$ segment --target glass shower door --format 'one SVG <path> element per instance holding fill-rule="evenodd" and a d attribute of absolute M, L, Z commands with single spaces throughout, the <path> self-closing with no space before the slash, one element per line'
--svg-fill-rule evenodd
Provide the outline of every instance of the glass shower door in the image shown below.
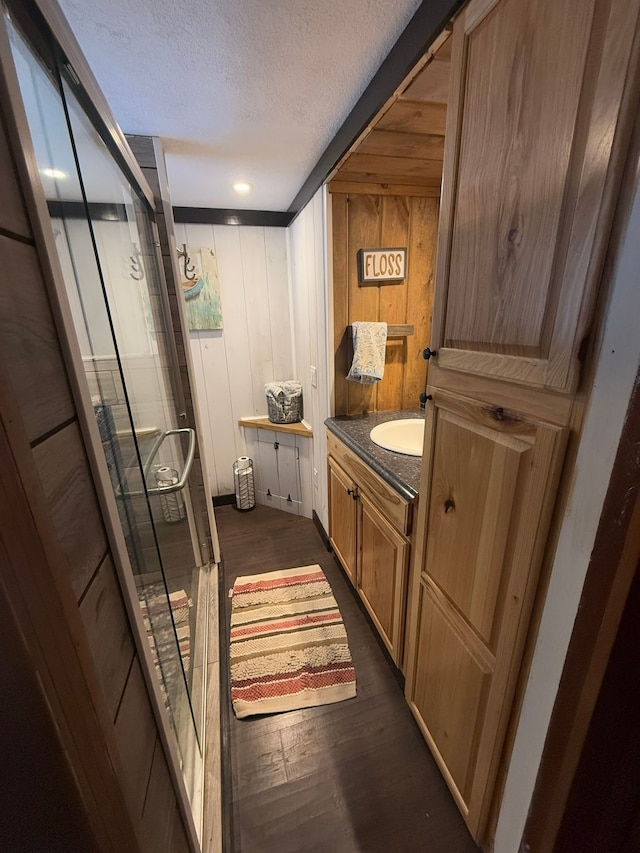
<path fill-rule="evenodd" d="M 194 676 L 193 661 L 198 585 L 204 574 L 189 494 L 189 474 L 195 451 L 195 433 L 180 422 L 180 396 L 162 296 L 162 284 L 147 204 L 122 171 L 73 91 L 73 76 L 37 55 L 14 28 L 11 39 L 18 77 L 89 388 L 156 671 L 181 758 L 187 790 L 195 806 L 201 796 L 202 757 L 201 742 L 203 688 Z"/>

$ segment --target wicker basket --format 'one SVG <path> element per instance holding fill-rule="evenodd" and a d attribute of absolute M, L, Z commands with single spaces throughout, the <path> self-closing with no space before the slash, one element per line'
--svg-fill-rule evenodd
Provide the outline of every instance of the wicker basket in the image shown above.
<path fill-rule="evenodd" d="M 283 382 L 273 382 L 265 384 L 265 389 L 267 404 L 268 418 L 273 423 L 286 424 L 300 422 L 303 416 L 302 397 L 302 384 L 297 381 L 291 380 Z"/>

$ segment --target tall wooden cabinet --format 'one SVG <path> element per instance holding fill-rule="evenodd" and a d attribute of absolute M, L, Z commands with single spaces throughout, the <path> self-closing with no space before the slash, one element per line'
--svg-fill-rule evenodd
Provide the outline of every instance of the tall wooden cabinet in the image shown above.
<path fill-rule="evenodd" d="M 428 516 L 423 521 L 423 561 L 413 596 L 417 616 L 409 672 L 408 698 L 424 734 L 473 833 L 478 832 L 477 816 L 495 766 L 525 634 L 522 620 L 526 618 L 544 545 L 564 448 L 566 429 L 523 413 L 433 388 L 426 424 L 425 471 Z"/>
<path fill-rule="evenodd" d="M 586 338 L 590 328 L 630 126 L 637 105 L 635 48 L 640 0 L 471 0 L 454 21 L 450 97 L 447 121 L 432 342 L 437 354 L 430 365 L 425 442 L 411 602 L 406 693 L 408 702 L 476 840 L 482 841 L 494 787 L 560 474 Z"/>
<path fill-rule="evenodd" d="M 471 0 L 454 22 L 450 94 L 447 120 L 432 343 L 439 349 L 438 366 L 562 392 L 574 391 L 579 377 L 579 349 L 589 327 L 611 219 L 611 196 L 620 163 L 611 155 L 629 129 L 625 91 L 634 87 L 627 74 L 638 14 L 638 0 Z"/>

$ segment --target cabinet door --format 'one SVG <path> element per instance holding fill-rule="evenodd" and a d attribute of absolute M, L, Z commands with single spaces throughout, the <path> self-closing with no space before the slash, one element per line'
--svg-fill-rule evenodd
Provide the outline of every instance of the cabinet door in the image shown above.
<path fill-rule="evenodd" d="M 335 552 L 354 586 L 356 585 L 356 535 L 357 513 L 356 486 L 351 479 L 330 456 L 328 460 L 329 472 L 329 537 Z"/>
<path fill-rule="evenodd" d="M 562 391 L 572 391 L 577 385 L 580 347 L 588 331 L 622 167 L 633 109 L 624 109 L 623 93 L 633 85 L 629 62 L 638 16 L 637 0 L 471 0 L 454 22 L 450 98 L 448 106 L 432 344 L 441 367 Z"/>
<path fill-rule="evenodd" d="M 431 388 L 432 398 L 427 415 L 428 470 L 425 477 L 426 528 L 422 563 L 414 578 L 412 639 L 407 676 L 407 696 L 413 711 L 475 838 L 479 835 L 488 806 L 513 693 L 565 443 L 564 429 L 526 416 Z"/>
<path fill-rule="evenodd" d="M 254 459 L 255 469 L 254 474 L 258 501 L 263 504 L 281 510 L 281 502 L 279 482 L 277 452 L 274 446 L 274 434 L 255 430 L 258 434 L 255 450 L 258 457 Z"/>
<path fill-rule="evenodd" d="M 408 541 L 390 525 L 361 491 L 359 497 L 359 561 L 357 577 L 357 589 L 395 663 L 399 665 L 401 660 L 403 638 L 406 574 L 408 547 Z"/>
<path fill-rule="evenodd" d="M 300 481 L 301 483 L 299 453 L 294 436 L 283 433 L 262 433 L 258 429 L 256 479 L 256 489 L 260 503 L 294 514 L 301 514 Z"/>

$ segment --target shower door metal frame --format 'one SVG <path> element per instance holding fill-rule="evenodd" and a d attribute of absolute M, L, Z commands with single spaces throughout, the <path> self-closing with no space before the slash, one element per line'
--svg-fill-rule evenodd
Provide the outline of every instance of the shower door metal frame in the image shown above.
<path fill-rule="evenodd" d="M 15 68 L 4 17 L 0 15 L 0 71 L 4 77 L 7 108 L 9 139 L 25 197 L 25 201 L 64 356 L 71 388 L 109 543 L 111 547 L 138 656 L 144 663 L 142 670 L 184 825 L 193 851 L 201 851 L 203 807 L 199 806 L 200 832 L 196 829 L 193 811 L 184 782 L 176 740 L 164 708 L 164 701 L 158 681 L 140 607 L 136 605 L 137 595 L 132 569 L 98 429 L 62 271 L 54 241 L 47 204 L 39 173 Z M 2 0 L 1 5 L 13 12 L 16 5 L 42 15 L 51 30 L 53 36 L 69 60 L 87 95 L 92 101 L 119 152 L 117 160 L 121 167 L 126 163 L 126 175 L 143 194 L 153 214 L 153 195 L 102 95 L 61 13 L 45 0 L 19 0 Z M 162 265 L 157 257 L 159 272 L 162 277 Z M 158 233 L 153 222 L 155 241 Z M 204 743 L 202 767 L 204 773 Z"/>

